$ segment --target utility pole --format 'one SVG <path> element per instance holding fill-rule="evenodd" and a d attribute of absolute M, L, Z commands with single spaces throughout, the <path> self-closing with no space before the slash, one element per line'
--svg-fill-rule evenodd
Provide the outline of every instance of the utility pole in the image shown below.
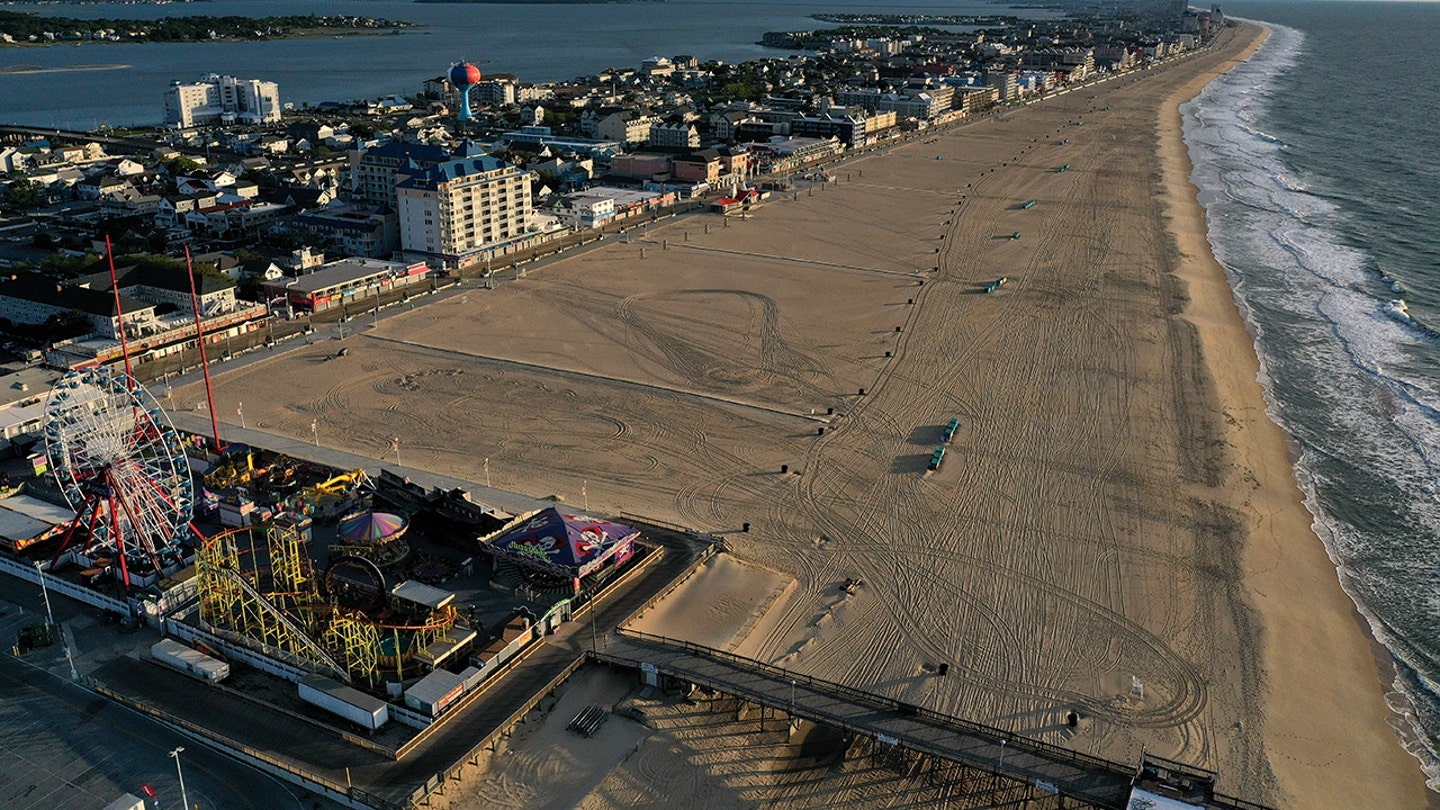
<path fill-rule="evenodd" d="M 185 788 L 179 754 L 185 751 L 184 747 L 178 747 L 169 752 L 169 756 L 175 760 L 182 796 L 182 808 L 189 808 L 188 797 Z"/>
<path fill-rule="evenodd" d="M 71 674 L 72 680 L 78 680 L 78 673 L 75 667 L 68 640 L 65 636 L 63 629 L 55 623 L 48 594 L 43 566 L 41 560 L 34 563 L 38 575 L 46 608 L 48 621 L 54 631 L 60 634 L 63 648 Z"/>

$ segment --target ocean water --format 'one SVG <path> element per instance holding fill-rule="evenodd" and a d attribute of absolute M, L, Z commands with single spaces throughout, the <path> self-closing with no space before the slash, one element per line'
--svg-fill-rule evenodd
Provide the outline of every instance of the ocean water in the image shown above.
<path fill-rule="evenodd" d="M 0 123 L 90 129 L 101 125 L 154 124 L 163 120 L 163 91 L 173 80 L 191 80 L 211 72 L 277 81 L 283 102 L 343 101 L 419 92 L 422 81 L 442 74 L 451 63 L 464 59 L 477 63 L 483 73 L 511 73 L 528 82 L 558 81 L 612 67 L 636 67 L 650 56 L 686 54 L 733 63 L 788 53 L 756 44 L 767 30 L 815 30 L 828 25 L 808 18 L 811 13 L 883 11 L 943 14 L 1004 14 L 1008 6 L 979 0 L 927 4 L 922 0 L 878 0 L 851 2 L 668 0 L 664 3 L 526 4 L 421 4 L 399 0 L 214 0 L 210 2 L 162 5 L 65 5 L 24 7 L 52 17 L 143 19 L 187 15 L 238 15 L 345 14 L 414 22 L 426 27 L 395 36 L 330 38 L 240 43 L 80 44 L 0 49 L 0 69 L 18 64 L 58 70 L 79 65 L 118 64 L 120 69 L 0 75 Z M 1016 15 L 1039 18 L 1055 16 L 1056 11 L 1028 9 Z"/>
<path fill-rule="evenodd" d="M 1210 241 L 1230 277 L 1238 303 L 1257 342 L 1271 414 L 1298 444 L 1297 473 L 1315 523 L 1346 589 L 1395 663 L 1396 675 L 1389 701 L 1407 749 L 1417 757 L 1433 789 L 1440 789 L 1440 488 L 1440 194 L 1440 119 L 1435 102 L 1440 70 L 1432 50 L 1440 34 L 1440 3 L 1249 2 L 1224 5 L 1226 13 L 1271 22 L 1273 37 L 1253 58 L 1214 82 L 1182 111 L 1197 186 L 1207 213 Z"/>

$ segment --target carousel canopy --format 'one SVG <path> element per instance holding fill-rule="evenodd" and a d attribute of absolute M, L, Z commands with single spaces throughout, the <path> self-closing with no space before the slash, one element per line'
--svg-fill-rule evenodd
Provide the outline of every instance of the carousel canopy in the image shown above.
<path fill-rule="evenodd" d="M 398 515 L 380 512 L 370 512 L 341 521 L 338 527 L 338 535 L 346 541 L 361 543 L 373 543 L 395 538 L 404 532 L 408 525 L 407 519 Z"/>
<path fill-rule="evenodd" d="M 518 564 L 573 576 L 583 576 L 598 568 L 610 557 L 623 550 L 628 552 L 639 532 L 631 527 L 580 514 L 566 514 L 552 507 L 516 519 L 485 541 L 491 553 L 514 561 Z"/>

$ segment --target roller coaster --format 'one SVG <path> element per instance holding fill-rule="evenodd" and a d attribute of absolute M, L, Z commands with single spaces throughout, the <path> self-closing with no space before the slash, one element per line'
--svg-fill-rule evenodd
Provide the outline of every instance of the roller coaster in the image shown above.
<path fill-rule="evenodd" d="M 204 539 L 197 556 L 200 620 L 210 632 L 284 663 L 331 676 L 355 686 L 375 688 L 386 678 L 407 678 L 434 666 L 433 647 L 454 641 L 458 613 L 452 605 L 431 606 L 392 597 L 379 565 L 355 556 L 340 556 L 321 577 L 317 574 L 305 549 L 304 535 L 294 527 L 272 523 L 262 527 L 232 529 Z"/>

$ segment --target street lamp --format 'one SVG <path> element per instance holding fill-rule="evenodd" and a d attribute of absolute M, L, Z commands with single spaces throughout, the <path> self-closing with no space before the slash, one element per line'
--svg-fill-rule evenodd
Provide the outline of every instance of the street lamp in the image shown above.
<path fill-rule="evenodd" d="M 71 674 L 72 680 L 78 680 L 78 674 L 71 653 L 68 641 L 65 636 L 62 628 L 56 625 L 48 596 L 48 589 L 46 585 L 45 574 L 42 561 L 35 561 L 34 565 L 36 569 L 41 586 L 49 623 L 54 630 L 60 634 L 63 648 Z"/>
<path fill-rule="evenodd" d="M 795 711 L 795 692 L 797 681 L 792 678 L 791 685 L 792 687 L 790 697 L 790 709 L 791 721 L 793 724 Z"/>
<path fill-rule="evenodd" d="M 189 805 L 184 783 L 179 754 L 185 751 L 184 747 L 178 747 L 169 752 L 169 756 L 175 760 L 182 796 L 182 808 L 188 808 Z"/>

